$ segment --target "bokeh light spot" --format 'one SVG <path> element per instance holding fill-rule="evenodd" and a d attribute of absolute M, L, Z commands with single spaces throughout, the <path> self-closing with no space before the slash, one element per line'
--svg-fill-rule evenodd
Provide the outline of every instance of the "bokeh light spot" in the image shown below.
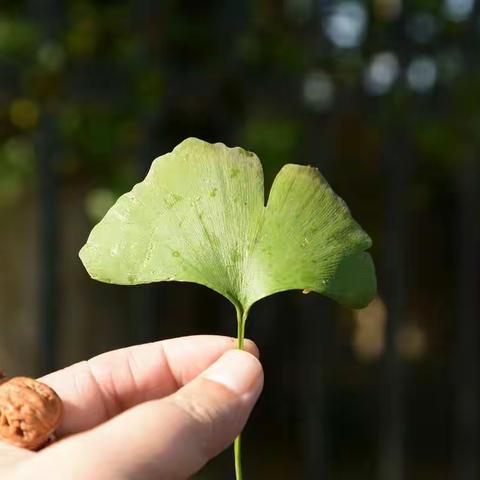
<path fill-rule="evenodd" d="M 418 56 L 412 60 L 407 69 L 407 82 L 411 89 L 419 93 L 426 93 L 434 87 L 437 79 L 437 66 L 435 61 L 432 57 L 426 56 Z"/>
<path fill-rule="evenodd" d="M 3 146 L 2 151 L 3 157 L 8 165 L 15 168 L 17 171 L 33 173 L 35 160 L 35 153 L 33 145 L 30 139 L 22 136 L 16 136 L 8 139 Z"/>
<path fill-rule="evenodd" d="M 305 103 L 311 108 L 316 111 L 323 111 L 332 106 L 334 99 L 334 86 L 333 82 L 328 74 L 319 70 L 315 70 L 306 75 L 303 86 L 303 95 Z"/>
<path fill-rule="evenodd" d="M 46 42 L 40 46 L 37 52 L 37 60 L 41 66 L 48 70 L 53 71 L 57 71 L 61 69 L 65 61 L 65 54 L 64 50 L 62 46 L 56 43 L 50 42 Z"/>
<path fill-rule="evenodd" d="M 37 125 L 39 117 L 39 109 L 37 104 L 30 100 L 25 98 L 20 98 L 15 100 L 11 103 L 9 111 L 10 119 L 11 123 L 18 128 L 23 129 L 29 129 L 34 127 Z"/>
<path fill-rule="evenodd" d="M 374 55 L 365 72 L 364 83 L 367 92 L 373 95 L 381 95 L 387 93 L 392 87 L 399 74 L 400 69 L 398 60 L 395 54 L 391 52 L 381 52 Z"/>
<path fill-rule="evenodd" d="M 94 222 L 99 221 L 107 212 L 110 208 L 115 202 L 116 198 L 113 192 L 107 189 L 96 189 L 89 192 L 86 197 L 85 202 L 85 206 L 88 217 Z"/>
<path fill-rule="evenodd" d="M 426 337 L 424 331 L 415 323 L 407 323 L 400 328 L 397 337 L 397 347 L 400 355 L 403 358 L 410 361 L 414 361 L 420 358 L 425 354 L 427 347 Z"/>
<path fill-rule="evenodd" d="M 454 81 L 461 74 L 464 67 L 464 59 L 461 51 L 454 48 L 452 48 L 442 52 L 439 56 L 439 75 L 441 80 L 447 83 Z"/>
<path fill-rule="evenodd" d="M 383 353 L 385 346 L 385 330 L 387 318 L 387 309 L 381 298 L 377 296 L 365 309 L 355 311 L 354 315 L 355 325 L 353 340 L 353 348 L 355 355 L 359 361 L 367 363 L 377 360 Z"/>
<path fill-rule="evenodd" d="M 367 13 L 364 6 L 360 3 L 348 1 L 349 2 L 342 2 L 334 6 L 325 19 L 323 24 L 326 35 L 336 46 L 343 48 L 353 48 L 359 46 L 363 39 L 365 34 L 368 20 Z"/>
<path fill-rule="evenodd" d="M 473 11 L 475 0 L 444 0 L 444 12 L 446 16 L 449 20 L 459 22 L 467 20 Z"/>

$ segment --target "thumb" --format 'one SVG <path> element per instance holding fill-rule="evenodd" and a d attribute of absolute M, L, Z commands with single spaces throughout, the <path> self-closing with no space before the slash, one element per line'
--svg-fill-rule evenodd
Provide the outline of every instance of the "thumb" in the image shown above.
<path fill-rule="evenodd" d="M 36 460 L 50 463 L 53 459 L 62 472 L 61 478 L 132 479 L 187 479 L 203 467 L 207 461 L 230 445 L 243 428 L 263 386 L 263 371 L 258 359 L 245 351 L 233 350 L 226 353 L 198 377 L 172 395 L 163 399 L 148 402 L 131 409 L 90 432 L 71 438 L 45 451 L 43 461 L 38 455 Z"/>

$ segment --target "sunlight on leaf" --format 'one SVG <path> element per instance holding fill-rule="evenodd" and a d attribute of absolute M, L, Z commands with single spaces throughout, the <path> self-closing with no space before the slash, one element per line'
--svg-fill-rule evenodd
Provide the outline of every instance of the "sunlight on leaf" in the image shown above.
<path fill-rule="evenodd" d="M 345 305 L 357 308 L 369 303 L 376 291 L 375 271 L 371 257 L 366 251 L 371 245 L 370 238 L 353 219 L 346 205 L 333 191 L 316 168 L 289 164 L 284 166 L 276 177 L 266 207 L 264 201 L 263 171 L 257 155 L 239 148 L 229 148 L 222 144 L 211 144 L 190 137 L 170 152 L 156 159 L 144 181 L 136 185 L 132 191 L 122 196 L 93 230 L 79 255 L 90 275 L 100 281 L 119 284 L 136 284 L 176 280 L 202 284 L 225 296 L 236 306 L 247 312 L 256 301 L 277 292 L 296 289 L 322 293 Z"/>

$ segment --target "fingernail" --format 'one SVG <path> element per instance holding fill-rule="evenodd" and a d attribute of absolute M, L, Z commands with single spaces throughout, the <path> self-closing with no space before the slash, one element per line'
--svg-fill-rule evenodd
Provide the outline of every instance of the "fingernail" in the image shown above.
<path fill-rule="evenodd" d="M 236 393 L 242 395 L 249 392 L 255 387 L 261 376 L 262 369 L 260 364 L 256 358 L 247 352 L 238 350 L 232 350 L 227 352 L 201 375 L 204 378 L 221 384 Z"/>

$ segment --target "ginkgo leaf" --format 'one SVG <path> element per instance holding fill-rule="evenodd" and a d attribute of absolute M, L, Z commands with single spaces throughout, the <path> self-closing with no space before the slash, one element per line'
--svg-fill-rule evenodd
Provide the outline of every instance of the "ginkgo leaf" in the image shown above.
<path fill-rule="evenodd" d="M 376 291 L 375 271 L 371 257 L 366 251 L 372 246 L 370 238 L 353 219 L 346 205 L 333 191 L 316 168 L 289 164 L 283 167 L 276 178 L 265 207 L 262 166 L 256 155 L 239 148 L 229 148 L 220 143 L 212 144 L 190 137 L 170 152 L 156 159 L 144 181 L 136 185 L 132 191 L 122 196 L 90 234 L 88 241 L 81 251 L 80 256 L 89 274 L 99 281 L 118 284 L 136 284 L 175 280 L 200 283 L 222 294 L 243 311 L 247 311 L 257 301 L 276 292 L 297 289 L 322 293 L 347 306 L 362 307 L 369 303 Z"/>

